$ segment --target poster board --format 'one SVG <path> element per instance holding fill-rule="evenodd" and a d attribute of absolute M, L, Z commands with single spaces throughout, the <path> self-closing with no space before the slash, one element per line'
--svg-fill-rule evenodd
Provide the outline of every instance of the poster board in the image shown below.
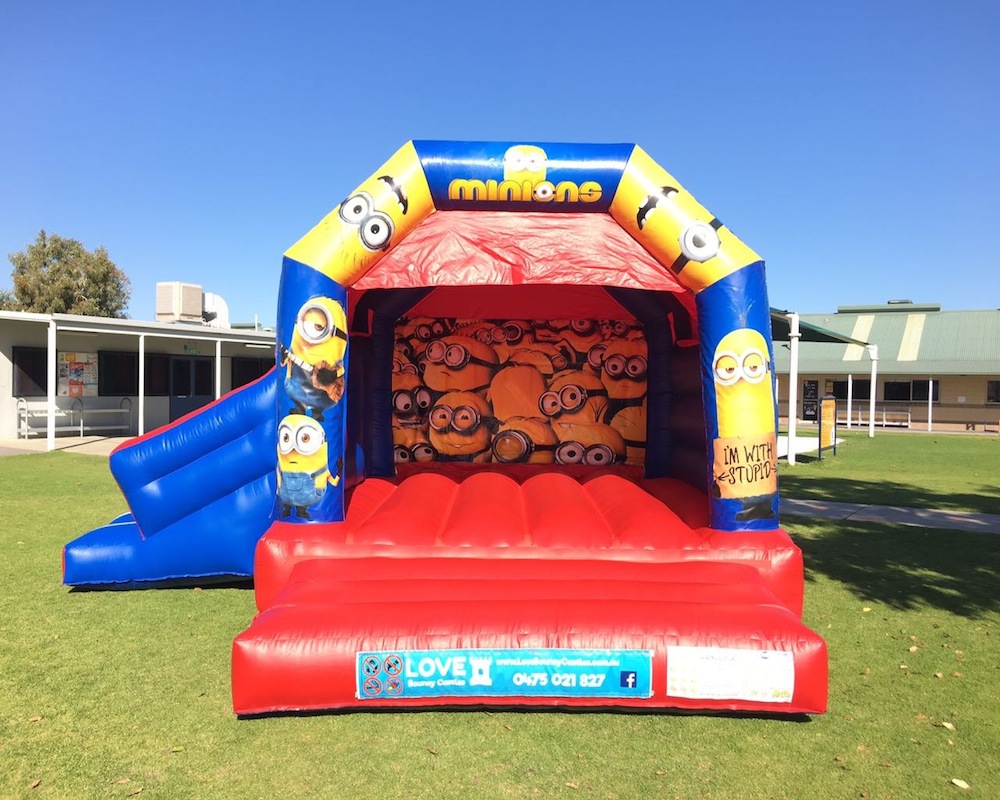
<path fill-rule="evenodd" d="M 818 452 L 820 460 L 824 450 L 831 449 L 836 456 L 836 446 L 837 438 L 836 434 L 837 420 L 837 399 L 829 394 L 819 400 L 819 445 Z"/>
<path fill-rule="evenodd" d="M 64 397 L 89 397 L 98 395 L 98 358 L 96 352 L 60 352 L 57 356 L 57 395 Z"/>

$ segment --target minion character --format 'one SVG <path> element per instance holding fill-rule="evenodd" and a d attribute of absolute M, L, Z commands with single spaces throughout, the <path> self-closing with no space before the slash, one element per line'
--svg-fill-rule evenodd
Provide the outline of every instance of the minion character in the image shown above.
<path fill-rule="evenodd" d="M 741 241 L 687 192 L 676 179 L 660 167 L 640 147 L 635 147 L 623 173 L 610 208 L 611 216 L 646 249 L 675 275 L 680 283 L 696 294 L 737 270 L 762 259 Z"/>
<path fill-rule="evenodd" d="M 419 372 L 417 365 L 412 359 L 412 351 L 408 343 L 396 340 L 394 347 L 392 363 L 392 372 L 394 376 L 397 374 L 407 372 L 417 375 Z"/>
<path fill-rule="evenodd" d="M 599 325 L 602 337 L 605 341 L 609 340 L 625 338 L 633 339 L 636 338 L 642 338 L 643 334 L 641 325 L 634 323 L 630 323 L 624 320 L 602 320 Z"/>
<path fill-rule="evenodd" d="M 547 154 L 543 148 L 532 145 L 513 145 L 504 153 L 503 164 L 504 172 L 503 177 L 504 181 L 513 181 L 521 186 L 527 181 L 532 187 L 546 180 L 547 170 Z"/>
<path fill-rule="evenodd" d="M 429 342 L 421 361 L 425 384 L 435 392 L 459 391 L 486 392 L 499 363 L 499 359 L 491 347 L 475 339 L 458 336 L 446 336 Z"/>
<path fill-rule="evenodd" d="M 428 416 L 430 442 L 438 454 L 437 460 L 483 463 L 489 462 L 491 431 L 495 423 L 490 406 L 484 398 L 472 391 L 452 391 L 444 394 L 431 410 Z"/>
<path fill-rule="evenodd" d="M 493 378 L 486 396 L 491 405 L 494 417 L 499 421 L 503 422 L 514 417 L 538 416 L 540 399 L 547 390 L 546 380 L 538 369 L 529 365 L 509 365 L 501 369 Z"/>
<path fill-rule="evenodd" d="M 491 447 L 494 462 L 505 464 L 518 463 L 541 464 L 552 464 L 555 460 L 555 452 L 559 445 L 559 441 L 548 421 L 538 417 L 513 417 L 501 424 L 492 440 Z"/>
<path fill-rule="evenodd" d="M 556 422 L 551 426 L 560 443 L 555 450 L 555 462 L 559 464 L 604 467 L 623 464 L 626 454 L 626 444 L 620 433 L 609 425 L 602 423 L 585 424 Z"/>
<path fill-rule="evenodd" d="M 577 368 L 585 365 L 589 349 L 605 341 L 598 321 L 587 319 L 556 319 L 544 321 L 536 321 L 535 334 L 537 340 L 554 344 L 566 354 L 570 365 Z"/>
<path fill-rule="evenodd" d="M 559 347 L 551 343 L 536 341 L 524 343 L 508 355 L 507 363 L 531 364 L 537 367 L 543 374 L 550 377 L 556 373 L 571 367 L 571 358 L 564 348 Z"/>
<path fill-rule="evenodd" d="M 427 430 L 427 414 L 433 405 L 434 395 L 424 384 L 421 376 L 414 370 L 395 371 L 392 376 L 392 393 L 391 397 L 392 419 L 391 424 L 393 429 L 409 428 Z"/>
<path fill-rule="evenodd" d="M 413 143 L 409 142 L 401 148 L 377 171 L 285 253 L 286 257 L 315 268 L 342 286 L 351 285 L 434 210 L 429 187 Z"/>
<path fill-rule="evenodd" d="M 328 462 L 328 448 L 323 427 L 315 419 L 299 414 L 289 414 L 281 420 L 278 427 L 277 466 L 277 495 L 280 505 L 280 517 L 285 518 L 289 517 L 293 508 L 299 518 L 310 519 L 308 508 L 320 502 L 325 495 L 328 485 L 337 486 L 340 481 L 341 462 L 337 461 L 337 475 L 331 474 Z"/>
<path fill-rule="evenodd" d="M 440 319 L 425 317 L 417 317 L 412 319 L 401 319 L 397 325 L 395 337 L 395 345 L 398 349 L 407 350 L 411 359 L 420 360 L 429 342 L 450 334 L 455 329 L 455 321 L 450 319 Z"/>
<path fill-rule="evenodd" d="M 748 327 L 728 332 L 718 343 L 713 360 L 713 369 L 719 437 L 715 442 L 713 472 L 715 479 L 714 492 L 718 497 L 739 500 L 743 509 L 734 516 L 738 520 L 775 519 L 773 501 L 777 492 L 777 458 L 774 397 L 768 345 L 761 333 Z"/>
<path fill-rule="evenodd" d="M 608 392 L 608 407 L 603 421 L 615 425 L 614 420 L 623 409 L 641 405 L 646 395 L 648 367 L 647 348 L 645 340 L 618 339 L 607 343 L 592 362 L 600 368 L 601 379 Z"/>
<path fill-rule="evenodd" d="M 547 418 L 554 422 L 567 423 L 592 424 L 602 421 L 608 409 L 608 391 L 599 377 L 591 373 L 579 370 L 564 370 L 553 377 L 548 386 L 548 390 L 539 397 L 539 411 Z"/>
<path fill-rule="evenodd" d="M 516 321 L 506 321 L 504 322 L 488 322 L 482 327 L 475 331 L 474 337 L 493 348 L 501 363 L 506 362 L 513 351 L 533 341 L 531 329 L 526 322 Z"/>
<path fill-rule="evenodd" d="M 508 366 L 531 366 L 538 370 L 546 381 L 552 378 L 555 373 L 551 358 L 547 355 L 532 346 L 513 350 L 509 355 L 505 363 Z"/>
<path fill-rule="evenodd" d="M 394 448 L 394 464 L 421 463 L 427 463 L 435 460 L 437 453 L 430 443 L 424 430 L 412 427 L 400 428 L 394 427 L 392 431 Z"/>
<path fill-rule="evenodd" d="M 344 369 L 343 360 L 346 353 L 348 340 L 346 317 L 343 307 L 339 302 L 328 297 L 312 297 L 300 309 L 297 315 L 290 347 L 281 346 L 281 364 L 286 367 L 284 386 L 286 394 L 293 402 L 292 414 L 302 414 L 309 410 L 316 421 L 322 421 L 324 411 L 339 402 L 344 392 Z"/>
<path fill-rule="evenodd" d="M 647 431 L 647 400 L 644 396 L 640 405 L 634 405 L 623 408 L 620 412 L 615 415 L 610 424 L 622 435 L 626 445 L 626 464 L 642 466 L 645 462 Z"/>

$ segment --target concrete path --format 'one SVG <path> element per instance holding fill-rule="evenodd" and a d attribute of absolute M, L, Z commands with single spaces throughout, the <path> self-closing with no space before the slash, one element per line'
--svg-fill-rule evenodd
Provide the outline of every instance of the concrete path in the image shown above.
<path fill-rule="evenodd" d="M 1000 534 L 1000 515 L 977 514 L 962 512 L 822 501 L 786 499 L 782 497 L 780 503 L 781 514 L 817 519 L 826 519 L 924 527 L 994 534 Z"/>

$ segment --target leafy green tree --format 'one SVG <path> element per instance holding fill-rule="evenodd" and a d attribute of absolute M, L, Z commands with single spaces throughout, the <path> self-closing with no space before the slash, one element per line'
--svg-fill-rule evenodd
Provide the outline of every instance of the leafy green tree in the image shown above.
<path fill-rule="evenodd" d="M 13 309 L 46 313 L 65 313 L 104 317 L 125 318 L 131 289 L 129 278 L 113 263 L 104 247 L 89 252 L 78 240 L 48 234 L 42 229 L 33 243 L 21 252 L 9 254 L 9 259 L 14 268 L 12 273 L 13 293 L 0 291 L 0 305 L 13 298 Z"/>

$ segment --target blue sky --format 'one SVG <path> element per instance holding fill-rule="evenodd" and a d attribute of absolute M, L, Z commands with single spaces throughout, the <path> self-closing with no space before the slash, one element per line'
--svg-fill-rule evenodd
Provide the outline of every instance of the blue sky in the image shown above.
<path fill-rule="evenodd" d="M 153 319 L 156 281 L 192 281 L 225 298 L 234 320 L 274 323 L 281 254 L 408 139 L 637 142 L 766 260 L 770 304 L 807 313 L 903 298 L 961 309 L 1000 307 L 996 233 L 1000 199 L 1000 5 L 993 0 L 901 0 L 658 2 L 541 0 L 344 3 L 37 0 L 7 4 L 0 18 L 0 253 L 22 251 L 41 229 L 105 248 L 132 283 L 131 317 Z M 0 288 L 10 288 L 10 264 L 0 265 Z"/>

